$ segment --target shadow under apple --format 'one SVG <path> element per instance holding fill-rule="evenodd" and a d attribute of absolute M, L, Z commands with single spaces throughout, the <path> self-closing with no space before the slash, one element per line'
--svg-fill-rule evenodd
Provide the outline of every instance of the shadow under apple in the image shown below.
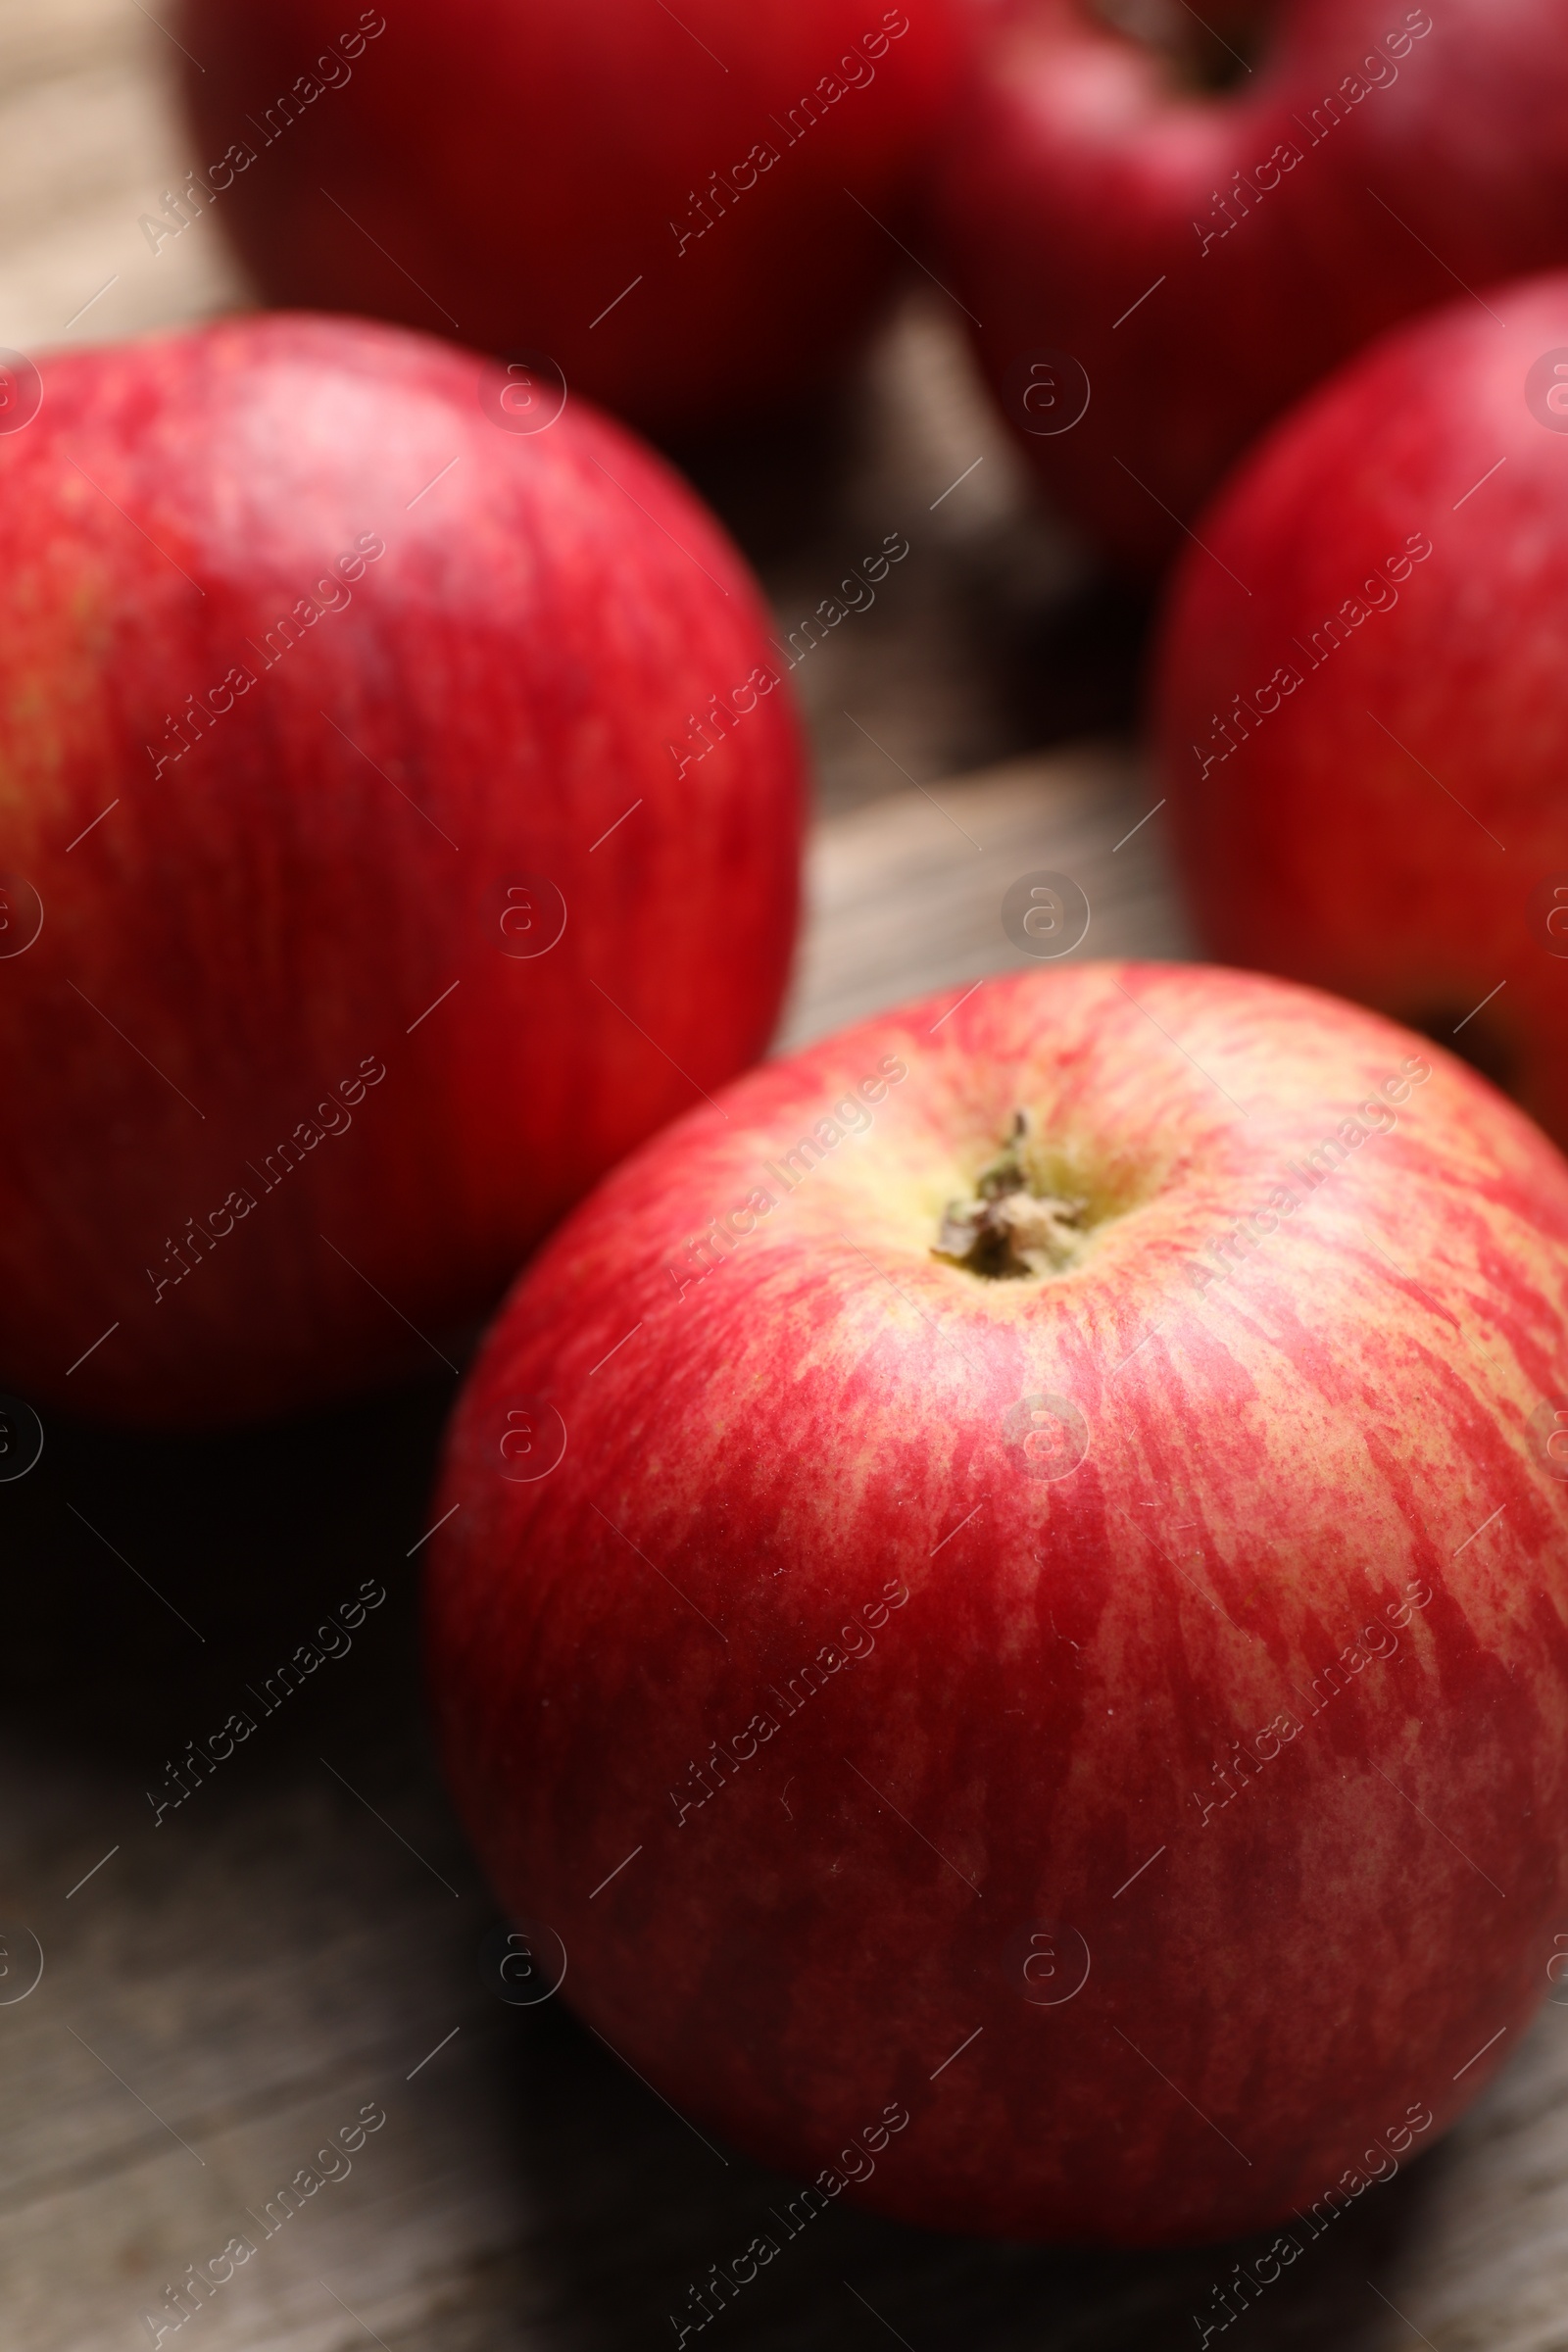
<path fill-rule="evenodd" d="M 649 2090 L 560 2000 L 514 2010 L 475 1994 L 473 1927 L 466 1905 L 461 1923 L 443 1913 L 428 1964 L 487 2047 L 497 2122 L 519 2188 L 516 2241 L 468 2277 L 442 2352 L 483 2352 L 539 2335 L 541 2306 L 553 2313 L 542 2339 L 589 2352 L 707 2333 L 753 2352 L 903 2342 L 914 2351 L 1132 2351 L 1184 2342 L 1356 2347 L 1385 2339 L 1389 2314 L 1376 2289 L 1417 2230 L 1441 2150 L 1352 2205 L 1274 2284 L 1237 2289 L 1270 2240 L 1165 2253 L 1102 2253 L 993 2243 L 917 2231 L 839 2202 L 791 2230 L 787 2216 L 801 2188 L 712 2141 Z M 417 1655 L 417 1574 L 434 1460 L 452 1388 L 433 1382 L 293 1424 L 193 1440 L 147 1440 L 48 1419 L 44 1454 L 26 1478 L 0 1487 L 0 1540 L 13 1566 L 0 1684 L 11 1735 L 47 1761 L 62 1749 L 142 1773 L 153 1751 L 173 1753 L 243 1686 L 266 1687 L 267 1670 L 368 1581 L 386 1592 L 348 1655 L 296 1696 L 246 1760 L 225 1768 L 217 1820 L 295 1787 L 328 1718 L 334 1746 L 448 1871 L 484 1904 L 472 1867 L 462 1860 L 424 1731 Z M 760 2234 L 778 2254 L 742 2283 L 736 2263 Z"/>
<path fill-rule="evenodd" d="M 46 1410 L 42 1455 L 24 1476 L 0 1484 L 0 1546 L 8 1563 L 7 1640 L 0 1647 L 0 1695 L 9 1725 L 98 1755 L 133 1752 L 139 1763 L 166 1734 L 176 1750 L 209 1714 L 220 1723 L 240 1685 L 261 1681 L 367 1583 L 382 1585 L 372 1676 L 344 1667 L 334 1681 L 384 1721 L 390 1702 L 408 1712 L 416 1706 L 417 1539 L 424 1533 L 439 1438 L 456 1387 L 446 1376 L 305 1419 L 197 1437 L 158 1438 L 73 1422 Z"/>
<path fill-rule="evenodd" d="M 831 2352 L 901 2341 L 917 2352 L 1133 2352 L 1205 2342 L 1255 2348 L 1333 2345 L 1348 2352 L 1387 2342 L 1391 2316 L 1377 2281 L 1391 2286 L 1446 2161 L 1441 2147 L 1339 2215 L 1272 2285 L 1237 2284 L 1266 2255 L 1271 2236 L 1178 2252 L 1108 2252 L 997 2243 L 908 2229 L 840 2201 L 790 2235 L 788 2217 L 801 2185 L 757 2167 L 730 2148 L 714 2149 L 629 2074 L 559 2001 L 513 2013 L 505 2063 L 518 2170 L 528 2180 L 541 2258 L 551 2267 L 562 2324 L 553 2341 L 582 2352 L 640 2343 L 711 2340 L 758 2352 L 791 2352 L 803 2343 Z M 737 2284 L 732 2267 L 760 2235 L 779 2249 L 751 2278 Z"/>

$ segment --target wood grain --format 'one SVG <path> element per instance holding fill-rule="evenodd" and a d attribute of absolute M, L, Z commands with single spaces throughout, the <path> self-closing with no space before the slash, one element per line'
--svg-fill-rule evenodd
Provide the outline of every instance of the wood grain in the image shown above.
<path fill-rule="evenodd" d="M 1090 904 L 1089 928 L 1074 956 L 1182 956 L 1190 952 L 1189 934 L 1166 874 L 1156 799 L 1140 760 L 1125 745 L 1096 744 L 1004 765 L 981 776 L 900 792 L 820 824 L 807 864 L 810 920 L 781 1042 L 791 1046 L 907 998 L 1024 965 L 1029 959 L 1003 929 L 1002 903 L 1010 884 L 1027 872 L 1060 872 L 1078 885 Z"/>
<path fill-rule="evenodd" d="M 498 1920 L 442 1798 L 421 1733 L 415 1600 L 431 1467 L 450 1383 L 284 1429 L 157 1446 L 50 1422 L 42 1462 L 0 1494 L 8 1602 L 0 1670 L 0 2338 L 8 2352 L 115 2352 L 151 2343 L 164 2287 L 243 2233 L 257 2250 L 167 2344 L 218 2352 L 542 2352 L 665 2344 L 688 2282 L 746 2240 L 784 2185 L 695 2132 L 554 2001 L 509 2009 L 481 1978 L 480 1950 Z M 785 635 L 861 547 L 902 528 L 911 554 L 883 598 L 802 663 L 795 681 L 816 740 L 827 810 L 811 852 L 811 919 L 784 1036 L 794 1042 L 916 991 L 962 988 L 1022 960 L 1000 924 L 1007 884 L 1043 867 L 1072 875 L 1094 910 L 1083 953 L 1182 955 L 1188 942 L 1166 880 L 1157 795 L 1123 743 L 1035 747 L 1126 714 L 1141 614 L 1094 582 L 1066 535 L 1031 509 L 938 295 L 904 308 L 830 430 L 690 456 L 760 565 Z M 194 162 L 171 100 L 173 16 L 123 0 L 0 1 L 0 344 L 23 351 L 187 320 L 246 297 L 211 218 L 154 252 L 138 222 Z M 1219 2340 L 1262 2347 L 1543 2352 L 1568 2343 L 1568 2010 L 1552 2006 L 1449 2142 L 1360 2202 Z M 838 2207 L 714 2326 L 732 2346 L 1114 2352 L 1200 2341 L 1194 2318 L 1250 2248 L 1109 2259 L 921 2235 Z M 334 1658 L 161 1821 L 146 1791 L 367 1579 L 386 1594 Z M 268 2201 L 368 2103 L 386 2120 L 287 2220 L 267 2220 Z M 29 1934 L 45 1961 L 34 1990 L 21 1989 Z"/>

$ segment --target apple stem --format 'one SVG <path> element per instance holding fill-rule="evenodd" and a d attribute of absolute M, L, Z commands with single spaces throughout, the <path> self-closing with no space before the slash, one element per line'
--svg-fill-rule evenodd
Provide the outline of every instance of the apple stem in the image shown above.
<path fill-rule="evenodd" d="M 1009 1137 L 977 1176 L 974 1197 L 949 1202 L 932 1254 L 987 1279 L 1021 1279 L 1060 1272 L 1077 1261 L 1086 1239 L 1089 1199 L 1050 1192 L 1037 1180 L 1030 1166 L 1031 1128 L 1027 1112 L 1016 1110 Z"/>

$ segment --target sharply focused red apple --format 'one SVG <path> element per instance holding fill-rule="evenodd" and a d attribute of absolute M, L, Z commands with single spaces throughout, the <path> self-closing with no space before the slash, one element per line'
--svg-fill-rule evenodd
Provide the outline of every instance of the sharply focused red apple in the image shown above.
<path fill-rule="evenodd" d="M 1499 288 L 1399 330 L 1345 369 L 1278 427 L 1199 522 L 1200 538 L 1174 578 L 1158 661 L 1154 714 L 1185 878 L 1207 946 L 1221 957 L 1332 987 L 1428 1030 L 1505 1084 L 1560 1143 L 1568 1144 L 1568 275 Z"/>
<path fill-rule="evenodd" d="M 560 1230 L 513 1294 L 472 1374 L 452 1434 L 427 1610 L 440 1736 L 460 1808 L 501 1896 L 595 2031 L 700 2125 L 818 2182 L 788 2210 L 801 2223 L 845 2188 L 908 2221 L 1011 2235 L 1167 2242 L 1278 2225 L 1301 2245 L 1351 2198 L 1450 2120 L 1507 2054 L 1542 1992 L 1568 1884 L 1568 1504 L 1556 1399 L 1568 1375 L 1568 1170 L 1534 1127 L 1469 1070 L 1384 1020 L 1307 991 L 1211 968 L 1087 964 L 1004 979 L 880 1017 L 745 1078 L 634 1154 Z"/>
<path fill-rule="evenodd" d="M 1568 17 L 1554 0 L 1450 0 L 1434 11 L 1399 0 L 1286 0 L 1220 13 L 1170 4 L 1164 12 L 1188 74 L 1085 0 L 1004 0 L 988 62 L 959 131 L 940 202 L 958 290 L 976 319 L 987 371 L 1054 497 L 1126 566 L 1151 569 L 1181 544 L 1180 529 L 1256 430 L 1338 362 L 1396 319 L 1502 275 L 1568 262 Z M 1227 69 L 1231 86 L 1205 90 L 1191 75 L 1195 64 Z"/>
<path fill-rule="evenodd" d="M 779 404 L 823 377 L 861 332 L 900 263 L 905 209 L 955 86 L 959 22 L 955 0 L 925 0 L 907 11 L 870 0 L 685 0 L 677 10 L 639 0 L 419 0 L 351 18 L 325 0 L 187 0 L 188 91 L 205 163 L 143 227 L 156 245 L 214 207 L 270 300 L 376 314 L 465 340 L 577 387 L 664 435 L 685 435 L 731 412 Z"/>
<path fill-rule="evenodd" d="M 799 733 L 749 573 L 693 495 L 622 430 L 572 402 L 559 417 L 514 410 L 496 363 L 380 325 L 285 317 L 239 319 L 190 334 L 17 367 L 0 416 L 0 1386 L 94 1414 L 172 1425 L 289 1410 L 441 1358 L 449 1326 L 486 1307 L 546 1226 L 633 1144 L 751 1060 L 768 1040 L 791 955 L 803 776 Z"/>

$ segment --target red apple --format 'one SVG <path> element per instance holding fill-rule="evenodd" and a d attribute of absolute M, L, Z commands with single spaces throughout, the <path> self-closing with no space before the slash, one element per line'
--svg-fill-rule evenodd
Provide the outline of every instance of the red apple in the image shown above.
<path fill-rule="evenodd" d="M 1383 328 L 1468 286 L 1568 261 L 1568 18 L 1554 0 L 1453 0 L 1435 12 L 1397 0 L 1290 0 L 1231 16 L 1168 9 L 1193 62 L 1228 68 L 1233 86 L 1204 90 L 1147 44 L 1109 27 L 1087 0 L 1010 0 L 957 138 L 940 204 L 960 293 L 977 320 L 985 367 L 1053 494 L 1126 567 L 1151 570 L 1181 544 L 1180 531 L 1248 441 L 1300 392 Z M 1200 14 L 1227 37 L 1205 35 Z"/>
<path fill-rule="evenodd" d="M 1398 331 L 1348 368 L 1281 424 L 1200 521 L 1200 538 L 1173 580 L 1152 699 L 1185 879 L 1206 943 L 1220 957 L 1326 985 L 1428 1030 L 1505 1084 L 1560 1143 L 1568 1143 L 1568 839 L 1562 805 L 1568 743 L 1568 275 L 1497 288 Z"/>
<path fill-rule="evenodd" d="M 956 0 L 925 0 L 909 11 L 865 0 L 684 0 L 676 11 L 646 0 L 420 0 L 353 17 L 325 0 L 188 0 L 183 36 L 194 58 L 186 79 L 203 167 L 143 226 L 156 245 L 213 205 L 270 300 L 376 314 L 540 366 L 662 435 L 686 435 L 730 412 L 782 403 L 821 378 L 859 335 L 901 262 L 902 214 L 951 93 L 959 52 Z"/>
<path fill-rule="evenodd" d="M 428 1610 L 439 1732 L 460 1807 L 503 1901 L 566 1966 L 565 1994 L 612 2046 L 703 2127 L 818 2183 L 920 2224 L 1019 2236 L 1177 2242 L 1329 2215 L 1456 2114 L 1508 2052 L 1542 1992 L 1568 1874 L 1568 1505 L 1554 1399 L 1568 1374 L 1568 1170 L 1533 1126 L 1470 1071 L 1385 1021 L 1313 993 L 1212 968 L 1084 964 L 999 980 L 880 1017 L 747 1077 L 633 1155 L 562 1228 L 515 1289 L 470 1379 L 452 1435 Z"/>
<path fill-rule="evenodd" d="M 710 517 L 660 461 L 589 409 L 517 411 L 496 363 L 383 326 L 283 316 L 53 359 L 7 378 L 16 429 L 0 434 L 0 706 L 4 710 L 0 1046 L 8 1140 L 0 1164 L 0 1385 L 91 1413 L 161 1426 L 297 1409 L 442 1356 L 446 1327 L 486 1307 L 539 1234 L 625 1150 L 755 1057 L 770 1035 L 792 948 L 803 780 L 801 741 L 753 582 Z"/>

